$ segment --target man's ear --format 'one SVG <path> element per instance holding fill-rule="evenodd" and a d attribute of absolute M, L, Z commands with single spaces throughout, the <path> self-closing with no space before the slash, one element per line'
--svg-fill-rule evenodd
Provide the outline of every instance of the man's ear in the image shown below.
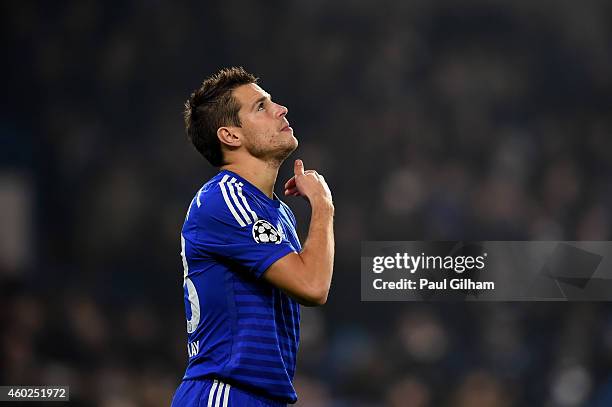
<path fill-rule="evenodd" d="M 231 148 L 235 148 L 241 146 L 241 138 L 239 133 L 234 128 L 228 127 L 220 127 L 217 131 L 217 136 L 221 143 Z"/>

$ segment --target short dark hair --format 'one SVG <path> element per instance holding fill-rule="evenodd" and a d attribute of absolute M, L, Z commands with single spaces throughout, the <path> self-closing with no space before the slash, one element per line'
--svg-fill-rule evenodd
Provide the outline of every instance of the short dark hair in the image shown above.
<path fill-rule="evenodd" d="M 223 126 L 242 126 L 238 114 L 241 106 L 233 96 L 232 91 L 239 86 L 252 83 L 257 83 L 258 78 L 248 72 L 241 67 L 222 68 L 220 71 L 204 80 L 201 86 L 193 92 L 185 103 L 184 119 L 187 136 L 197 150 L 215 167 L 219 167 L 225 164 L 220 142 L 217 136 L 217 130 Z"/>

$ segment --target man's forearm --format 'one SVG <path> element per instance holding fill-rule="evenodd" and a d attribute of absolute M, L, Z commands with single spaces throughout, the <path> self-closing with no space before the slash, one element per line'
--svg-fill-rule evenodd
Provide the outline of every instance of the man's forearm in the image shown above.
<path fill-rule="evenodd" d="M 333 272 L 334 250 L 333 220 L 334 214 L 334 208 L 333 204 L 330 200 L 322 198 L 311 202 L 312 209 L 311 214 L 311 219 L 307 238 L 300 256 L 310 275 L 312 285 L 318 294 L 323 304 L 326 300 L 330 287 Z"/>

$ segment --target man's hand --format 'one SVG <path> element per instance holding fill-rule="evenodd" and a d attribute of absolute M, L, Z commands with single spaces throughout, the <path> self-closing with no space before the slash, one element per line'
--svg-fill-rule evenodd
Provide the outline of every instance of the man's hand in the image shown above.
<path fill-rule="evenodd" d="M 284 194 L 287 196 L 302 196 L 309 200 L 311 204 L 320 200 L 330 204 L 332 203 L 332 197 L 331 192 L 323 176 L 319 174 L 314 170 L 308 170 L 304 171 L 304 166 L 302 161 L 298 159 L 294 164 L 294 176 L 285 183 L 285 189 Z"/>
<path fill-rule="evenodd" d="M 313 170 L 304 171 L 304 166 L 302 160 L 296 160 L 294 166 L 294 175 L 285 185 L 285 195 L 292 196 L 304 196 L 310 203 L 312 211 L 308 235 L 301 252 L 288 254 L 272 264 L 264 274 L 265 279 L 295 299 L 303 305 L 323 305 L 327 300 L 333 272 L 334 250 L 333 222 L 334 208 L 330 190 L 322 175 Z"/>

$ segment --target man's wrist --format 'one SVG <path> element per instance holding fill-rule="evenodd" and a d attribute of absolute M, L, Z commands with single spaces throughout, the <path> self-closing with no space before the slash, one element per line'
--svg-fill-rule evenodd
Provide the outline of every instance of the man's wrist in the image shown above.
<path fill-rule="evenodd" d="M 313 209 L 322 210 L 327 210 L 331 212 L 333 215 L 334 209 L 333 201 L 328 197 L 321 195 L 317 195 L 317 196 L 310 198 L 309 199 L 311 205 Z"/>

